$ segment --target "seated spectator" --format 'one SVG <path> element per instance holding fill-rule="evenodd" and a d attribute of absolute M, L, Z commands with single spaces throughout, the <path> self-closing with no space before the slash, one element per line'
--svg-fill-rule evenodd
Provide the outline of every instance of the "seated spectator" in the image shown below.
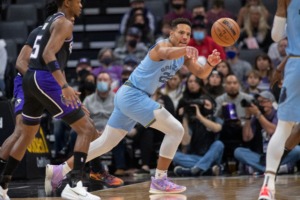
<path fill-rule="evenodd" d="M 245 109 L 241 104 L 242 100 L 250 103 L 253 97 L 241 91 L 241 87 L 239 81 L 235 75 L 231 74 L 225 78 L 225 93 L 222 95 L 216 98 L 217 108 L 216 106 L 215 116 L 220 117 L 224 121 L 220 135 L 220 140 L 224 143 L 225 147 L 224 152 L 224 159 L 226 165 L 229 161 L 234 158 L 233 153 L 235 149 L 243 144 L 242 137 L 242 126 L 244 122 L 244 118 L 246 114 Z"/>
<path fill-rule="evenodd" d="M 229 47 L 226 47 L 225 49 L 227 60 L 230 65 L 231 69 L 233 72 L 237 77 L 239 81 L 242 85 L 243 86 L 245 85 L 246 77 L 247 73 L 252 70 L 252 67 L 250 63 L 244 60 L 241 60 L 239 57 L 239 49 L 237 45 L 238 44 L 236 44 Z"/>
<path fill-rule="evenodd" d="M 249 11 L 246 15 L 244 19 L 244 26 L 242 30 L 241 31 L 240 37 L 238 42 L 240 43 L 241 48 L 246 49 L 261 49 L 265 52 L 267 53 L 268 51 L 269 46 L 273 43 L 273 41 L 271 37 L 271 31 L 270 27 L 267 22 L 267 20 L 263 14 L 263 8 L 259 6 L 250 6 Z"/>
<path fill-rule="evenodd" d="M 261 91 L 258 87 L 259 83 L 260 85 L 261 78 L 259 72 L 257 70 L 254 70 L 250 71 L 247 75 L 247 85 L 244 91 L 244 92 L 253 96 L 253 98 L 255 94 L 259 94 Z"/>
<path fill-rule="evenodd" d="M 133 27 L 137 27 L 141 32 L 141 39 L 140 41 L 147 45 L 149 48 L 151 44 L 152 45 L 153 45 L 154 39 L 154 33 L 152 33 L 147 19 L 143 12 L 142 8 L 141 10 L 141 13 L 134 14 L 129 20 L 128 24 L 128 28 Z M 126 31 L 127 33 L 127 30 Z"/>
<path fill-rule="evenodd" d="M 82 77 L 82 81 L 79 83 L 78 90 L 80 93 L 79 97 L 82 102 L 85 98 L 85 97 L 95 92 L 96 86 L 96 78 L 93 74 L 89 72 L 84 76 Z"/>
<path fill-rule="evenodd" d="M 244 24 L 245 17 L 249 12 L 250 7 L 253 6 L 260 6 L 262 9 L 264 18 L 267 20 L 268 20 L 269 16 L 269 12 L 267 8 L 264 5 L 262 1 L 263 0 L 247 0 L 246 5 L 241 8 L 240 8 L 237 19 L 237 22 L 240 27 L 243 28 Z"/>
<path fill-rule="evenodd" d="M 268 55 L 271 59 L 273 63 L 273 66 L 276 67 L 281 63 L 287 54 L 286 55 L 286 50 L 285 50 L 287 46 L 287 38 L 285 38 L 281 40 L 277 43 L 274 43 L 270 46 L 268 51 Z"/>
<path fill-rule="evenodd" d="M 120 34 L 122 35 L 126 34 L 126 30 L 128 27 L 128 22 L 131 17 L 135 14 L 136 14 L 136 10 L 138 10 L 142 9 L 142 12 L 146 17 L 149 24 L 148 25 L 151 30 L 152 33 L 155 33 L 156 24 L 154 15 L 145 7 L 145 1 L 143 0 L 130 0 L 130 8 L 123 16 L 121 20 L 120 27 Z"/>
<path fill-rule="evenodd" d="M 213 70 L 210 75 L 209 74 L 207 85 L 206 83 L 205 88 L 206 90 L 208 95 L 212 97 L 214 99 L 221 95 L 225 92 L 225 90 L 223 86 L 223 76 L 219 71 L 215 70 Z"/>
<path fill-rule="evenodd" d="M 115 48 L 114 52 L 113 50 L 113 55 L 114 55 L 117 62 L 122 65 L 124 64 L 124 60 L 126 56 L 130 55 L 134 55 L 137 59 L 138 57 L 139 62 L 143 59 L 146 54 L 147 54 L 148 50 L 147 46 L 142 42 L 140 42 L 141 36 L 141 32 L 138 28 L 134 27 L 130 27 L 127 32 L 125 38 L 125 42 L 123 46 Z"/>
<path fill-rule="evenodd" d="M 79 85 L 82 83 L 84 78 L 92 71 L 92 67 L 90 61 L 90 59 L 88 58 L 83 57 L 78 60 L 75 71 L 77 76 L 76 77 L 72 77 L 71 82 L 70 80 L 70 85 L 76 90 L 78 90 Z"/>
<path fill-rule="evenodd" d="M 204 21 L 204 17 L 202 16 L 197 16 L 194 20 L 193 18 L 192 27 L 192 36 L 193 36 L 190 40 L 189 44 L 187 45 L 194 47 L 198 50 L 200 56 L 203 56 L 207 58 L 214 49 L 217 49 L 220 53 L 221 60 L 226 58 L 223 48 L 215 43 L 211 37 L 207 35 L 207 31 L 205 22 Z"/>
<path fill-rule="evenodd" d="M 261 80 L 258 86 L 256 87 L 262 91 L 266 90 L 270 90 L 270 83 L 272 79 L 273 71 L 273 66 L 272 62 L 270 58 L 267 54 L 263 54 L 256 57 L 254 65 L 254 69 L 257 70 L 261 78 Z"/>
<path fill-rule="evenodd" d="M 171 11 L 166 14 L 165 15 L 163 20 L 171 22 L 173 20 L 177 18 L 186 18 L 192 21 L 192 13 L 188 10 L 186 8 L 186 0 L 172 0 L 168 1 L 170 2 L 172 9 Z"/>
<path fill-rule="evenodd" d="M 179 100 L 182 98 L 183 92 L 184 91 L 181 82 L 182 84 L 182 80 L 179 72 L 175 72 L 177 73 L 170 79 L 167 82 L 163 88 L 161 88 L 160 92 L 163 94 L 168 96 L 172 101 L 173 105 L 176 111 L 178 104 Z"/>
<path fill-rule="evenodd" d="M 5 90 L 5 83 L 4 78 L 5 72 L 7 65 L 7 61 L 8 57 L 7 56 L 7 52 L 5 48 L 5 44 L 6 45 L 4 40 L 0 40 L 0 97 L 3 96 L 4 96 Z"/>
<path fill-rule="evenodd" d="M 98 61 L 100 62 L 100 66 L 99 66 L 92 70 L 92 73 L 96 76 L 97 76 L 102 72 L 106 72 L 109 74 L 112 79 L 112 87 L 111 85 L 112 90 L 120 86 L 121 81 L 122 65 L 117 64 L 116 61 L 115 57 L 114 57 L 112 49 L 108 48 L 104 48 L 100 50 L 98 54 Z"/>
<path fill-rule="evenodd" d="M 200 4 L 196 5 L 192 8 L 192 17 L 195 18 L 198 16 L 203 16 L 204 18 L 204 22 L 207 23 L 206 13 L 206 9 L 204 5 Z"/>
<path fill-rule="evenodd" d="M 223 60 L 217 65 L 216 65 L 215 69 L 219 72 L 221 73 L 224 78 L 231 74 L 234 74 L 229 63 L 230 62 L 225 61 L 227 60 Z"/>
<path fill-rule="evenodd" d="M 183 109 L 183 125 L 185 132 L 183 138 L 182 145 L 187 146 L 187 152 L 182 152 L 178 151 L 175 155 L 173 161 L 175 166 L 174 171 L 175 175 L 180 176 L 201 176 L 215 165 L 218 169 L 221 164 L 224 146 L 222 142 L 216 139 L 217 137 L 217 133 L 222 129 L 221 123 L 219 119 L 213 116 L 215 106 L 215 102 L 211 97 L 207 96 L 201 96 L 200 99 L 194 99 L 194 102 L 188 102 L 192 99 L 185 100 L 186 104 Z M 215 175 L 219 175 L 219 169 L 217 172 L 215 168 Z M 198 101 L 200 103 L 195 103 Z"/>
<path fill-rule="evenodd" d="M 259 172 L 261 174 L 265 173 L 266 154 L 268 143 L 271 137 L 275 131 L 278 120 L 277 115 L 277 110 L 271 105 L 275 102 L 275 98 L 272 93 L 268 91 L 264 91 L 256 96 L 257 104 L 251 104 L 251 106 L 246 108 L 246 114 L 245 118 L 246 120 L 243 129 L 243 140 L 247 143 L 246 147 L 240 147 L 235 150 L 234 154 L 236 159 L 242 163 L 253 168 L 255 172 Z M 289 152 L 286 157 L 282 160 L 281 165 L 288 164 L 294 166 L 297 161 L 300 160 L 300 146 L 297 146 Z M 281 170 L 279 167 L 279 173 Z"/>
<path fill-rule="evenodd" d="M 214 0 L 212 6 L 213 7 L 209 10 L 208 10 L 206 14 L 207 24 L 208 35 L 211 35 L 210 31 L 212 26 L 214 22 L 221 18 L 225 18 L 223 17 L 235 19 L 235 16 L 229 11 L 225 9 L 224 8 L 224 0 Z"/>

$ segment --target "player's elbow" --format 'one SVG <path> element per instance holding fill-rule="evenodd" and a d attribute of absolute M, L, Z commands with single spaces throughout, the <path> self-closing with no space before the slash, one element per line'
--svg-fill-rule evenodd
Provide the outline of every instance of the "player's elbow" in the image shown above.
<path fill-rule="evenodd" d="M 285 37 L 285 33 L 283 32 L 277 32 L 272 30 L 272 32 L 271 36 L 274 42 L 278 42 L 284 38 Z"/>

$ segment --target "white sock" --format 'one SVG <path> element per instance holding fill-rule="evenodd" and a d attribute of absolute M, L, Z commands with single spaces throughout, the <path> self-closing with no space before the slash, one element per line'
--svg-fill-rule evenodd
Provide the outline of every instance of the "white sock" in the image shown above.
<path fill-rule="evenodd" d="M 162 170 L 156 169 L 155 175 L 155 179 L 161 179 L 166 176 L 167 176 L 167 170 Z"/>
<path fill-rule="evenodd" d="M 65 175 L 66 177 L 66 173 L 67 174 L 72 170 L 67 163 L 68 162 L 65 162 L 61 165 L 63 165 L 63 173 L 62 171 L 64 177 Z"/>
<path fill-rule="evenodd" d="M 274 191 L 275 189 L 275 176 L 276 178 L 275 174 L 265 173 L 265 176 L 263 186 L 268 186 L 269 189 Z"/>

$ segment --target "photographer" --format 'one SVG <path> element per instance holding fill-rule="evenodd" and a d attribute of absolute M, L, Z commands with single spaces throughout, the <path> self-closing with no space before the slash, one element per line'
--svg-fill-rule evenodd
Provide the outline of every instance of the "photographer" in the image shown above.
<path fill-rule="evenodd" d="M 174 169 L 174 173 L 178 176 L 198 176 L 202 175 L 207 171 L 213 167 L 213 174 L 218 175 L 220 171 L 220 166 L 222 158 L 224 146 L 223 143 L 217 140 L 217 134 L 221 129 L 221 124 L 217 117 L 213 117 L 213 113 L 216 105 L 214 101 L 211 97 L 204 95 L 197 99 L 186 101 L 186 105 L 180 110 L 183 111 L 183 125 L 185 132 L 182 142 L 182 146 L 186 147 L 186 153 L 182 152 L 176 152 L 175 156 L 173 160 L 174 164 L 177 165 Z"/>
<path fill-rule="evenodd" d="M 247 148 L 241 147 L 237 148 L 234 153 L 235 158 L 242 163 L 252 167 L 256 172 L 263 173 L 265 170 L 265 156 L 267 148 L 268 143 L 271 137 L 275 131 L 278 120 L 277 115 L 277 110 L 273 106 L 275 98 L 271 92 L 267 91 L 264 91 L 255 96 L 256 101 L 245 107 L 246 111 L 245 122 L 243 129 L 243 140 L 246 144 Z M 282 164 L 290 163 L 292 167 L 292 165 L 300 159 L 300 147 L 297 146 L 283 159 Z"/>

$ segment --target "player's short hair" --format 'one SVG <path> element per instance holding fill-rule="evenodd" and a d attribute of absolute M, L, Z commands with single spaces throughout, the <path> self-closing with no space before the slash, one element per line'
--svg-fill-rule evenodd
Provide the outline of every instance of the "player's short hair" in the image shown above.
<path fill-rule="evenodd" d="M 191 27 L 192 27 L 192 24 L 190 20 L 186 18 L 178 18 L 174 19 L 171 23 L 171 25 L 172 29 L 177 27 L 178 24 L 185 24 Z"/>

